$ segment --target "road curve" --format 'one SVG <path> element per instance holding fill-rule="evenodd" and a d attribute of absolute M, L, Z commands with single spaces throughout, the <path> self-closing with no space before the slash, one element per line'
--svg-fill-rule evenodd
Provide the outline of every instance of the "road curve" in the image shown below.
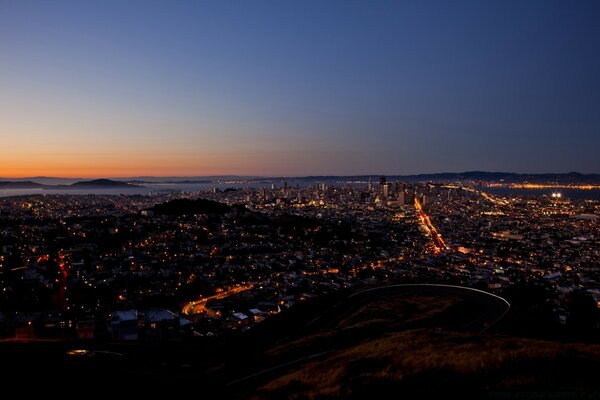
<path fill-rule="evenodd" d="M 322 329 L 332 328 L 359 307 L 369 302 L 391 296 L 406 295 L 447 295 L 458 296 L 469 305 L 450 310 L 430 319 L 431 325 L 437 327 L 482 333 L 498 322 L 510 310 L 510 303 L 501 297 L 478 289 L 453 285 L 433 284 L 398 284 L 361 290 L 352 294 L 321 315 L 311 321 L 305 328 L 308 335 Z M 231 387 L 250 385 L 270 376 L 275 376 L 292 367 L 300 365 L 331 353 L 334 349 L 313 354 L 300 358 L 282 363 L 236 379 L 224 386 Z"/>
<path fill-rule="evenodd" d="M 439 327 L 449 329 L 484 332 L 498 322 L 510 310 L 510 303 L 500 296 L 474 288 L 453 285 L 435 284 L 397 284 L 362 290 L 354 293 L 314 320 L 310 324 L 310 329 L 321 329 L 333 326 L 359 307 L 369 302 L 390 296 L 407 295 L 452 295 L 460 297 L 469 307 L 451 310 L 433 319 L 430 324 Z"/>

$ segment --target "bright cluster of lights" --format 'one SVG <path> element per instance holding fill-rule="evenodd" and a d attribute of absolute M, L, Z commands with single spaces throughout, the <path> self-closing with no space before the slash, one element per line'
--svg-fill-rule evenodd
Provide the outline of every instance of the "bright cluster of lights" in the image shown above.
<path fill-rule="evenodd" d="M 562 198 L 562 193 L 558 192 L 553 192 L 551 195 L 552 198 L 556 198 L 558 199 Z"/>

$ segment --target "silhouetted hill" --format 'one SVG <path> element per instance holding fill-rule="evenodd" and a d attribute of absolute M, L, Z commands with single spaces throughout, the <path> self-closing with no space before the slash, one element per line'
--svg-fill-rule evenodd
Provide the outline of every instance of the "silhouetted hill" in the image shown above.
<path fill-rule="evenodd" d="M 378 182 L 381 176 L 385 176 L 388 181 L 419 182 L 453 182 L 466 181 L 518 183 L 571 184 L 600 184 L 600 174 L 583 174 L 578 172 L 558 173 L 541 173 L 537 174 L 479 171 L 467 171 L 456 173 L 452 172 L 406 175 L 379 174 L 363 175 L 332 175 L 289 177 L 267 177 L 227 176 L 231 180 L 259 183 L 280 182 L 302 182 L 309 185 L 318 182 L 328 181 L 332 182 L 337 181 L 341 183 L 348 181 L 366 181 L 370 179 L 374 182 Z M 100 179 L 85 181 L 80 181 L 70 184 L 69 179 L 40 177 L 41 184 L 37 182 L 38 178 L 0 178 L 0 188 L 15 188 L 24 189 L 28 188 L 67 189 L 82 188 L 86 189 L 97 188 L 125 188 L 142 187 L 138 184 L 151 183 L 187 184 L 199 184 L 222 183 L 223 177 L 146 177 L 128 178 L 127 182 L 122 177 L 118 180 Z"/>
<path fill-rule="evenodd" d="M 117 181 L 106 179 L 98 179 L 94 180 L 86 181 L 81 181 L 73 183 L 70 187 L 77 188 L 125 188 L 138 187 L 137 185 L 133 185 L 129 183 L 125 182 Z"/>
<path fill-rule="evenodd" d="M 41 188 L 45 186 L 41 184 L 31 181 L 0 181 L 0 189 L 20 189 Z"/>
<path fill-rule="evenodd" d="M 519 183 L 525 182 L 546 183 L 551 183 L 553 182 L 565 184 L 592 183 L 600 183 L 600 174 L 584 174 L 576 172 L 560 173 L 551 173 L 529 174 L 502 172 L 474 171 L 467 171 L 465 172 L 455 173 L 447 172 L 427 174 L 401 175 L 366 175 L 344 176 L 310 176 L 291 178 L 280 177 L 270 179 L 279 180 L 287 180 L 291 179 L 299 181 L 306 181 L 365 180 L 372 179 L 375 183 L 381 176 L 385 176 L 388 180 L 393 181 L 393 180 L 414 182 L 421 181 L 487 181 L 496 182 L 501 181 Z"/>
<path fill-rule="evenodd" d="M 490 395 L 501 393 L 503 399 L 523 398 L 523 393 L 533 393 L 540 398 L 562 398 L 561 393 L 598 393 L 600 385 L 594 373 L 600 365 L 600 349 L 598 345 L 571 344 L 493 335 L 481 335 L 432 329 L 420 329 L 393 333 L 358 341 L 354 346 L 334 351 L 312 362 L 270 379 L 256 389 L 246 390 L 239 397 L 253 400 L 282 398 L 313 399 L 319 398 L 360 399 L 428 398 L 432 395 L 437 398 L 447 398 L 454 393 L 460 398 L 486 398 Z"/>
<path fill-rule="evenodd" d="M 490 310 L 481 306 L 481 298 L 476 299 L 458 291 L 436 292 L 435 287 L 428 293 L 416 288 L 414 294 L 368 291 L 362 301 L 350 296 L 352 304 L 341 302 L 306 326 L 312 325 L 312 331 L 301 330 L 267 349 L 261 357 L 268 362 L 244 371 L 234 357 L 222 374 L 234 382 L 227 396 L 233 398 L 259 400 L 292 398 L 297 399 L 380 399 L 446 397 L 456 393 L 460 398 L 486 398 L 491 394 L 501 393 L 501 398 L 512 399 L 529 392 L 541 397 L 558 397 L 559 393 L 598 393 L 600 386 L 595 374 L 600 365 L 600 344 L 564 343 L 483 332 L 469 324 L 478 316 L 487 317 Z M 294 323 L 277 317 L 254 328 L 261 336 L 277 329 L 275 322 L 293 332 Z M 244 375 L 244 379 L 236 381 L 230 377 Z M 260 356 L 246 359 L 260 360 Z"/>
<path fill-rule="evenodd" d="M 224 214 L 230 211 L 231 208 L 226 204 L 204 199 L 198 199 L 194 200 L 188 199 L 178 199 L 156 205 L 152 209 L 156 215 L 173 215 L 196 214 Z"/>
<path fill-rule="evenodd" d="M 462 399 L 597 398 L 600 388 L 597 372 L 600 367 L 600 344 L 567 343 L 520 337 L 481 330 L 472 326 L 472 322 L 488 318 L 489 309 L 481 304 L 481 298 L 458 292 L 438 292 L 434 289 L 422 293 L 419 289 L 411 293 L 367 292 L 367 297 L 358 297 L 338 292 L 300 302 L 290 309 L 269 318 L 248 331 L 221 337 L 195 337 L 190 341 L 157 343 L 151 342 L 109 343 L 89 341 L 0 341 L 0 352 L 3 362 L 12 367 L 2 372 L 5 390 L 28 388 L 29 392 L 42 394 L 62 379 L 69 378 L 69 388 L 111 394 L 118 384 L 122 393 L 140 395 L 172 392 L 174 388 L 193 384 L 205 393 L 218 393 L 224 399 L 270 400 L 275 399 L 397 399 L 458 397 Z M 130 385 L 141 377 L 153 385 Z M 31 376 L 36 376 L 36 385 L 31 385 Z"/>
<path fill-rule="evenodd" d="M 583 174 L 576 172 L 560 173 L 525 174 L 501 172 L 470 171 L 459 173 L 447 173 L 425 174 L 404 176 L 410 180 L 467 180 L 518 182 L 536 182 L 579 183 L 583 183 L 600 182 L 600 174 Z"/>

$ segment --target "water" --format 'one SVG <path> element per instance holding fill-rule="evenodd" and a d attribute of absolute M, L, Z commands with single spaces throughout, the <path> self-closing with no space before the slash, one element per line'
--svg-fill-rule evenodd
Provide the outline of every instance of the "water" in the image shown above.
<path fill-rule="evenodd" d="M 562 194 L 562 198 L 577 200 L 595 200 L 600 201 L 600 189 L 586 190 L 577 189 L 555 188 L 533 189 L 501 187 L 480 187 L 479 189 L 493 195 L 504 197 L 540 197 L 545 196 L 550 197 L 554 193 L 558 192 Z"/>

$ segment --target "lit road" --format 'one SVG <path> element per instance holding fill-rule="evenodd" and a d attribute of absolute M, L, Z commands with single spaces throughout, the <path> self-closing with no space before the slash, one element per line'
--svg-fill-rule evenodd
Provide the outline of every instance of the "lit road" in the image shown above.
<path fill-rule="evenodd" d="M 182 313 L 185 315 L 190 316 L 201 314 L 206 314 L 210 312 L 206 307 L 206 305 L 209 301 L 218 299 L 222 299 L 241 292 L 251 289 L 253 286 L 251 283 L 246 285 L 234 287 L 226 291 L 221 292 L 211 296 L 187 303 L 182 309 Z"/>
<path fill-rule="evenodd" d="M 446 249 L 447 247 L 441 236 L 431 222 L 429 217 L 425 213 L 420 203 L 415 196 L 415 208 L 419 216 L 421 224 L 431 237 L 433 241 L 435 248 L 435 252 L 438 253 L 442 250 Z"/>
<path fill-rule="evenodd" d="M 506 205 L 510 204 L 507 201 L 499 199 L 486 193 L 486 192 L 469 188 L 463 187 L 463 191 L 464 190 L 481 195 L 483 198 L 489 201 L 494 204 L 499 205 Z"/>
<path fill-rule="evenodd" d="M 508 202 L 496 198 L 492 196 L 485 192 L 481 191 L 479 193 L 487 200 L 495 204 L 500 205 L 508 205 Z"/>

